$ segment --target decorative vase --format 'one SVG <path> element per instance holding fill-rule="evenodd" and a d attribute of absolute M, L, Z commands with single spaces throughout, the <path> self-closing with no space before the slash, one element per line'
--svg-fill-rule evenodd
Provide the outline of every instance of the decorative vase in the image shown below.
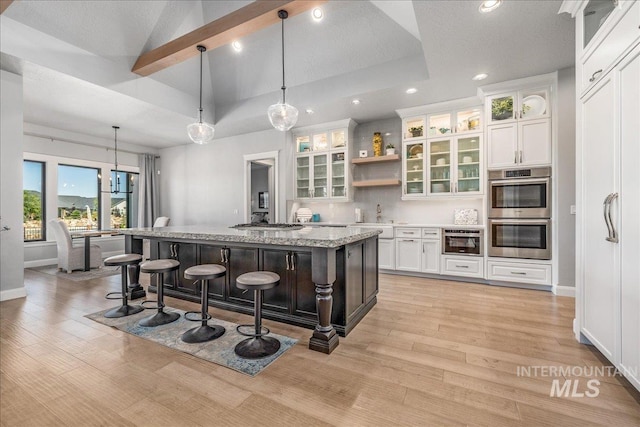
<path fill-rule="evenodd" d="M 395 153 L 395 148 L 387 148 L 386 151 L 386 155 L 394 155 Z"/>
<path fill-rule="evenodd" d="M 375 132 L 373 138 L 373 150 L 374 156 L 381 156 L 382 154 L 383 140 L 380 132 Z"/>

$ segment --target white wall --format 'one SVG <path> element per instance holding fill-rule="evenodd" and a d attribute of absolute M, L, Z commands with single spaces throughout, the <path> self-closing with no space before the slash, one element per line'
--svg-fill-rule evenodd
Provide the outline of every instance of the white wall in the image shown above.
<path fill-rule="evenodd" d="M 559 70 L 558 75 L 558 125 L 557 166 L 554 175 L 558 181 L 557 210 L 558 244 L 558 286 L 575 287 L 575 215 L 570 214 L 570 207 L 576 203 L 575 190 L 575 147 L 576 143 L 575 130 L 575 70 L 573 67 Z"/>
<path fill-rule="evenodd" d="M 280 223 L 285 217 L 285 200 L 292 193 L 291 178 L 292 159 L 285 149 L 290 138 L 288 134 L 275 129 L 214 140 L 206 145 L 190 144 L 161 150 L 162 165 L 160 178 L 161 204 L 161 215 L 171 217 L 171 225 L 189 225 L 200 224 L 226 227 L 235 224 L 244 222 L 244 155 L 273 151 L 279 151 L 279 182 L 289 184 L 281 184 L 278 196 Z"/>
<path fill-rule="evenodd" d="M 26 296 L 24 285 L 24 273 L 23 269 L 24 255 L 22 223 L 23 217 L 22 165 L 23 125 L 23 77 L 0 70 L 0 139 L 0 227 L 7 226 L 10 230 L 0 232 L 0 301 L 10 299 L 18 298 Z"/>
<path fill-rule="evenodd" d="M 269 166 L 257 165 L 252 163 L 251 168 L 251 212 L 268 212 L 270 208 L 259 208 L 259 192 L 269 192 Z"/>

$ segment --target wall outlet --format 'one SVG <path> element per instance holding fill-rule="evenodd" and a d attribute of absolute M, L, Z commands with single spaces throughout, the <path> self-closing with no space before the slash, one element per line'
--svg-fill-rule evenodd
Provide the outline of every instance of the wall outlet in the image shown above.
<path fill-rule="evenodd" d="M 237 215 L 239 211 L 237 210 L 239 209 L 234 209 L 233 213 Z"/>
<path fill-rule="evenodd" d="M 571 215 L 575 215 L 576 213 L 576 205 L 571 205 L 570 208 L 570 213 Z"/>

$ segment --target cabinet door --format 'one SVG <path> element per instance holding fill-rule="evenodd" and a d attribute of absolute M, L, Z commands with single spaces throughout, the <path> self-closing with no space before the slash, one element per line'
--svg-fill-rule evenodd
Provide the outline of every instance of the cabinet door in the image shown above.
<path fill-rule="evenodd" d="M 614 224 L 619 230 L 621 261 L 621 346 L 620 363 L 625 370 L 636 387 L 640 387 L 640 309 L 640 286 L 638 282 L 640 275 L 640 238 L 640 187 L 640 175 L 638 171 L 638 159 L 640 159 L 640 145 L 637 140 L 640 133 L 640 96 L 640 48 L 636 48 L 621 66 L 619 77 L 621 98 L 620 103 L 621 118 L 619 122 L 622 126 L 620 134 L 621 142 L 621 181 L 619 201 L 619 215 L 622 221 Z"/>
<path fill-rule="evenodd" d="M 422 254 L 421 271 L 427 273 L 439 273 L 440 255 L 440 240 L 422 240 Z"/>
<path fill-rule="evenodd" d="M 488 168 L 492 169 L 516 166 L 518 161 L 517 136 L 517 123 L 504 124 L 488 126 L 487 130 L 488 146 Z"/>
<path fill-rule="evenodd" d="M 335 152 L 331 154 L 331 197 L 336 198 L 342 198 L 347 197 L 347 169 L 345 166 L 345 160 L 346 152 L 342 151 L 340 152 Z"/>
<path fill-rule="evenodd" d="M 200 264 L 218 264 L 226 267 L 223 261 L 224 252 L 226 249 L 221 246 L 200 245 Z M 225 273 L 225 276 L 209 281 L 209 297 L 216 299 L 225 299 L 226 286 L 227 280 L 227 276 Z"/>
<path fill-rule="evenodd" d="M 176 243 L 167 241 L 159 241 L 158 244 L 158 257 L 155 259 L 178 259 L 176 255 L 175 248 Z M 178 277 L 177 273 L 166 273 L 163 278 L 165 286 L 170 289 L 177 290 L 178 286 Z M 158 286 L 158 275 L 154 274 L 152 277 L 152 282 L 154 286 Z"/>
<path fill-rule="evenodd" d="M 384 269 L 395 270 L 395 243 L 394 239 L 379 239 L 379 258 L 378 263 L 380 269 Z"/>
<path fill-rule="evenodd" d="M 227 295 L 230 300 L 246 302 L 253 304 L 254 297 L 251 291 L 246 292 L 236 287 L 236 278 L 240 275 L 249 272 L 258 270 L 258 249 L 248 248 L 226 248 L 226 264 L 228 279 L 228 284 Z"/>
<path fill-rule="evenodd" d="M 310 156 L 296 157 L 296 199 L 303 199 L 311 197 L 311 191 L 310 187 L 311 183 L 311 179 Z"/>
<path fill-rule="evenodd" d="M 292 312 L 296 315 L 302 315 L 312 317 L 316 317 L 316 298 L 315 285 L 312 280 L 312 273 L 311 252 L 293 252 L 293 269 L 290 273 L 291 292 L 292 292 L 291 298 Z"/>
<path fill-rule="evenodd" d="M 328 185 L 329 179 L 329 175 L 328 154 L 319 154 L 311 156 L 312 162 L 312 174 L 313 180 L 312 189 L 312 198 L 327 198 L 329 195 Z"/>
<path fill-rule="evenodd" d="M 603 217 L 603 202 L 616 188 L 615 138 L 617 121 L 615 115 L 617 108 L 614 83 L 610 72 L 597 86 L 582 99 L 582 115 L 581 119 L 583 144 L 581 148 L 582 154 L 583 179 L 582 184 L 582 208 L 578 210 L 578 219 L 582 225 L 580 248 L 582 255 L 582 287 L 583 311 L 582 331 L 597 348 L 610 360 L 614 360 L 617 337 L 616 328 L 616 318 L 619 314 L 618 300 L 619 294 L 618 278 L 619 272 L 615 262 L 616 244 L 606 241 L 608 234 L 607 226 Z"/>
<path fill-rule="evenodd" d="M 346 312 L 347 320 L 364 302 L 364 291 L 363 286 L 364 282 L 363 271 L 363 242 L 357 243 L 346 246 L 346 283 L 345 287 L 346 293 Z"/>
<path fill-rule="evenodd" d="M 183 292 L 196 294 L 200 293 L 199 283 L 195 282 L 191 279 L 186 279 L 184 276 L 184 271 L 189 267 L 197 265 L 197 245 L 190 243 L 177 243 L 173 249 L 177 256 L 176 259 L 181 263 L 177 275 L 176 290 Z"/>
<path fill-rule="evenodd" d="M 551 133 L 550 118 L 530 121 L 522 121 L 518 123 L 518 137 L 519 145 L 518 160 L 521 165 L 531 166 L 536 165 L 551 165 Z"/>
<path fill-rule="evenodd" d="M 482 181 L 482 152 L 481 135 L 473 135 L 475 136 L 462 137 L 456 139 L 456 164 L 453 166 L 457 167 L 455 180 L 457 184 L 455 188 L 456 193 L 463 195 L 468 194 L 480 193 Z"/>
<path fill-rule="evenodd" d="M 488 97 L 486 105 L 487 113 L 487 125 L 493 125 L 509 122 L 513 122 L 516 118 L 517 100 L 517 93 L 508 93 L 506 94 L 500 94 Z"/>
<path fill-rule="evenodd" d="M 396 238 L 396 270 L 413 271 L 420 271 L 421 253 L 420 242 L 422 241 L 418 239 L 412 239 Z"/>
<path fill-rule="evenodd" d="M 432 195 L 452 194 L 453 190 L 451 183 L 452 177 L 452 165 L 455 161 L 453 151 L 453 139 L 446 139 L 442 140 L 428 141 L 428 169 L 427 173 L 429 184 L 427 187 L 427 194 Z"/>
<path fill-rule="evenodd" d="M 405 151 L 403 163 L 403 170 L 404 192 L 405 196 L 411 196 L 420 197 L 425 195 L 424 174 L 425 176 L 423 154 L 425 151 L 425 141 L 405 144 Z"/>
<path fill-rule="evenodd" d="M 375 267 L 378 259 L 378 252 L 379 248 L 378 244 L 379 240 L 371 237 L 364 242 L 363 266 L 364 278 L 364 303 L 368 303 L 371 299 L 377 295 L 378 291 L 378 268 Z"/>
<path fill-rule="evenodd" d="M 262 249 L 261 252 L 262 257 L 261 266 L 261 270 L 277 273 L 280 277 L 280 284 L 273 288 L 264 291 L 264 307 L 278 311 L 288 312 L 289 303 L 290 299 L 288 277 L 291 266 L 291 252 L 284 250 Z"/>

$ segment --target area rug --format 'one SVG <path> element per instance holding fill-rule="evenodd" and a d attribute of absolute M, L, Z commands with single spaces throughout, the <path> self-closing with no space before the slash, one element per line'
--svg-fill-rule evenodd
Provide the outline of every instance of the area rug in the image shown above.
<path fill-rule="evenodd" d="M 191 344 L 182 342 L 180 338 L 184 332 L 200 324 L 184 319 L 184 311 L 171 308 L 164 308 L 168 312 L 176 312 L 180 314 L 180 319 L 169 324 L 155 327 L 143 327 L 138 325 L 139 320 L 153 314 L 153 310 L 146 310 L 136 314 L 120 318 L 105 318 L 104 314 L 107 310 L 87 315 L 86 317 L 99 323 L 113 327 L 123 331 L 157 343 L 195 356 L 202 359 L 224 366 L 251 376 L 255 376 L 290 348 L 297 343 L 296 339 L 272 333 L 268 335 L 279 340 L 281 344 L 279 351 L 273 355 L 262 359 L 254 360 L 240 358 L 234 352 L 235 345 L 247 337 L 239 334 L 236 330 L 236 324 L 217 319 L 208 320 L 210 325 L 222 325 L 227 331 L 219 338 L 210 342 Z"/>
<path fill-rule="evenodd" d="M 59 277 L 69 280 L 79 282 L 93 279 L 97 279 L 114 275 L 119 274 L 119 267 L 107 266 L 103 266 L 100 268 L 95 268 L 88 271 L 84 271 L 80 270 L 69 273 L 65 271 L 59 271 L 56 265 L 50 265 L 48 266 L 28 268 L 31 270 Z"/>

